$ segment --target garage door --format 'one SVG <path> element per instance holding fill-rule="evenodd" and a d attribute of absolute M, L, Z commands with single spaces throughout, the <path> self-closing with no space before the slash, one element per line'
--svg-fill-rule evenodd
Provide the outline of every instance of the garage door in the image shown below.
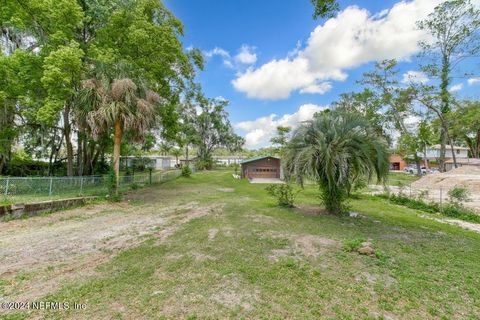
<path fill-rule="evenodd" d="M 278 178 L 279 176 L 278 169 L 276 168 L 251 168 L 249 174 L 250 177 L 263 178 Z"/>

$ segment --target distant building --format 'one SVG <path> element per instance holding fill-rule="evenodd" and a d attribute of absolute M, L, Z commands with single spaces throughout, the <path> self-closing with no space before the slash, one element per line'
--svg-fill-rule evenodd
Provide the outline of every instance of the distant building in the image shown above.
<path fill-rule="evenodd" d="M 400 155 L 396 154 L 392 154 L 390 157 L 390 170 L 403 171 L 408 165 L 408 164 Z"/>
<path fill-rule="evenodd" d="M 278 179 L 282 178 L 281 167 L 281 163 L 280 158 L 269 156 L 262 156 L 244 160 L 241 163 L 241 177 L 250 179 L 255 178 L 269 178 Z"/>
<path fill-rule="evenodd" d="M 440 157 L 440 152 L 441 146 L 438 144 L 426 148 L 426 156 L 423 152 L 420 152 L 416 154 L 422 159 L 426 157 L 426 159 L 432 161 L 432 160 L 437 162 Z M 469 149 L 465 147 L 458 146 L 454 146 L 454 152 L 457 159 L 463 158 L 464 159 L 468 158 L 468 153 Z M 450 145 L 446 145 L 446 156 L 444 156 L 448 159 L 453 158 L 452 150 Z"/>
<path fill-rule="evenodd" d="M 461 158 L 463 159 L 457 159 L 457 163 L 458 167 L 463 167 L 465 166 L 470 167 L 475 167 L 480 168 L 480 159 L 475 158 L 465 159 Z M 451 170 L 455 168 L 453 159 L 450 159 L 445 162 L 445 170 L 447 171 Z"/>
<path fill-rule="evenodd" d="M 125 156 L 121 157 L 121 166 L 124 168 L 130 168 L 134 167 L 143 166 L 149 168 L 153 168 L 156 170 L 164 170 L 168 169 L 175 168 L 176 162 L 175 157 L 169 156 L 158 156 L 152 155 L 154 156 Z"/>
<path fill-rule="evenodd" d="M 213 156 L 213 160 L 214 160 L 216 164 L 220 165 L 225 166 L 236 164 L 240 164 L 240 162 L 246 157 L 240 156 Z"/>

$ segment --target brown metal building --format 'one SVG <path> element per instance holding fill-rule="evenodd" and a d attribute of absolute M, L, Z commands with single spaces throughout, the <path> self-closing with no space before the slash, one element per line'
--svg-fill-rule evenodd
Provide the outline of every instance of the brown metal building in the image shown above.
<path fill-rule="evenodd" d="M 408 164 L 401 156 L 396 154 L 392 154 L 390 157 L 390 170 L 401 171 L 403 171 L 408 165 Z"/>
<path fill-rule="evenodd" d="M 281 168 L 280 159 L 275 157 L 269 156 L 263 156 L 244 160 L 241 163 L 241 177 L 250 179 L 255 178 L 275 178 L 280 179 L 281 175 Z"/>

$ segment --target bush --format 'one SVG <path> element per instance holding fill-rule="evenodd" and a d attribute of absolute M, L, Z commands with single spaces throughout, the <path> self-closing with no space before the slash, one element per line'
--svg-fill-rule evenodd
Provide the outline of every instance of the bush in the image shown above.
<path fill-rule="evenodd" d="M 136 183 L 132 183 L 134 184 L 130 184 L 132 185 L 130 186 L 132 190 L 136 190 L 139 189 L 140 186 Z"/>
<path fill-rule="evenodd" d="M 266 189 L 268 194 L 277 199 L 279 206 L 286 207 L 294 207 L 294 202 L 296 197 L 301 190 L 295 191 L 291 184 L 271 184 Z"/>
<path fill-rule="evenodd" d="M 355 251 L 359 249 L 362 245 L 362 243 L 366 241 L 364 238 L 356 238 L 354 239 L 346 240 L 343 245 L 343 247 L 344 251 L 349 252 Z"/>
<path fill-rule="evenodd" d="M 213 166 L 214 163 L 212 159 L 200 159 L 195 162 L 195 168 L 198 170 L 210 170 L 214 167 Z"/>
<path fill-rule="evenodd" d="M 380 197 L 388 199 L 393 203 L 400 205 L 405 206 L 409 208 L 435 214 L 439 213 L 445 216 L 472 222 L 480 223 L 480 215 L 473 211 L 457 203 L 453 203 L 447 204 L 442 207 L 436 203 L 426 203 L 425 201 L 416 199 L 411 199 L 405 196 L 399 195 L 391 195 L 390 197 L 384 196 L 380 196 Z"/>
<path fill-rule="evenodd" d="M 107 189 L 110 196 L 114 195 L 116 190 L 117 185 L 116 182 L 116 177 L 115 172 L 113 168 L 110 168 L 110 169 L 107 176 L 106 183 Z"/>
<path fill-rule="evenodd" d="M 188 177 L 187 178 L 191 176 L 192 172 L 192 171 L 188 165 L 186 165 L 182 167 L 181 175 L 184 177 Z"/>
<path fill-rule="evenodd" d="M 455 186 L 455 187 L 451 189 L 448 191 L 448 195 L 450 199 L 451 202 L 455 204 L 459 204 L 463 202 L 467 202 L 470 201 L 470 192 L 467 188 Z"/>
<path fill-rule="evenodd" d="M 7 165 L 4 169 L 5 175 L 14 176 L 42 176 L 48 174 L 48 163 L 39 161 L 35 161 L 30 159 L 21 159 L 13 158 Z"/>

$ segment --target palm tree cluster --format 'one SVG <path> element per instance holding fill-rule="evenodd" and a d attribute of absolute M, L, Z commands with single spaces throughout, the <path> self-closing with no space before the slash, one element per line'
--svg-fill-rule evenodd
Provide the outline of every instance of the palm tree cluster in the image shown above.
<path fill-rule="evenodd" d="M 364 179 L 372 180 L 375 176 L 379 182 L 384 182 L 388 174 L 389 166 L 389 154 L 385 139 L 377 134 L 368 121 L 356 114 L 334 111 L 317 113 L 313 120 L 303 123 L 294 133 L 286 147 L 283 160 L 287 177 L 295 179 L 302 184 L 305 179 L 315 181 L 320 189 L 320 197 L 328 212 L 334 214 L 339 214 L 345 211 L 345 202 L 356 183 Z"/>

